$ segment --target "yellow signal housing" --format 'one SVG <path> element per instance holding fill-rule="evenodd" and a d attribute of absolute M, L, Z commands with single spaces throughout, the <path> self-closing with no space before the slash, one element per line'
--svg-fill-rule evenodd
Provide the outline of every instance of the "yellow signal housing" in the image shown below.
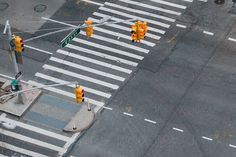
<path fill-rule="evenodd" d="M 84 102 L 84 89 L 82 87 L 78 86 L 75 88 L 75 93 L 76 101 L 77 103 L 81 103 Z"/>
<path fill-rule="evenodd" d="M 15 36 L 14 40 L 15 42 L 15 51 L 18 53 L 22 53 L 20 52 L 24 51 L 24 46 L 22 38 L 19 36 Z"/>
<path fill-rule="evenodd" d="M 87 37 L 91 37 L 92 36 L 94 31 L 93 30 L 93 25 L 92 27 L 93 21 L 91 20 L 87 20 L 83 22 L 87 25 L 86 30 L 86 35 Z"/>
<path fill-rule="evenodd" d="M 137 26 L 135 24 L 131 26 L 131 38 L 132 42 L 137 41 Z"/>

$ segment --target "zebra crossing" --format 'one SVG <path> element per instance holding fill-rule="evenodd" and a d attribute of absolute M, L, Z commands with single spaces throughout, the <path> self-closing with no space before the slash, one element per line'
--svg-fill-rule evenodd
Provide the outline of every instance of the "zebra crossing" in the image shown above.
<path fill-rule="evenodd" d="M 127 21 L 120 23 L 107 24 L 98 27 L 94 27 L 94 34 L 91 39 L 86 37 L 86 33 L 82 30 L 76 38 L 63 49 L 59 49 L 51 56 L 46 64 L 42 66 L 43 70 L 41 72 L 37 72 L 33 80 L 29 80 L 30 84 L 37 86 L 45 84 L 60 83 L 65 83 L 73 81 L 77 81 L 85 90 L 85 102 L 89 101 L 93 105 L 101 107 L 105 105 L 112 96 L 128 79 L 141 61 L 150 53 L 150 49 L 154 47 L 161 38 L 175 22 L 181 15 L 192 1 L 182 0 L 176 0 L 172 1 L 166 0 L 149 0 L 141 2 L 130 0 L 118 0 L 117 3 L 107 2 L 103 4 L 95 1 L 87 0 L 83 0 L 81 1 L 99 6 L 98 11 L 94 12 L 92 16 L 88 18 L 95 23 L 101 22 L 101 19 L 108 19 L 114 22 L 131 19 L 137 19 L 148 22 L 148 32 L 145 39 L 139 43 L 132 43 L 130 37 L 130 28 L 133 22 Z M 47 90 L 67 97 L 74 98 L 73 85 L 68 85 L 65 87 L 50 87 L 45 90 Z M 60 24 L 75 27 L 77 26 L 66 23 L 43 17 L 43 19 Z"/>
<path fill-rule="evenodd" d="M 28 124 L 15 120 L 6 117 L 1 115 L 0 118 L 0 122 L 10 123 L 16 125 L 15 129 L 12 130 L 4 128 L 5 127 L 0 127 L 0 139 L 1 137 L 0 144 L 0 156 L 19 156 L 26 157 L 30 156 L 37 157 L 43 157 L 62 156 L 65 152 L 66 154 L 67 150 L 71 144 L 75 141 L 75 136 L 70 137 L 57 133 L 50 131 Z"/>

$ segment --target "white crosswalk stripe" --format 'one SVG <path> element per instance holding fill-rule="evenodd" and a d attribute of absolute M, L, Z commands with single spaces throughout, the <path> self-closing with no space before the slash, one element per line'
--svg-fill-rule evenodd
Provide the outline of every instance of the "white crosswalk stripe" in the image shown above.
<path fill-rule="evenodd" d="M 133 71 L 128 69 L 127 69 L 114 65 L 104 62 L 100 61 L 87 57 L 80 55 L 75 54 L 64 50 L 58 49 L 57 52 L 58 53 L 68 56 L 78 59 L 88 62 L 102 66 L 107 67 L 105 68 L 110 68 L 121 72 L 130 74 Z"/>
<path fill-rule="evenodd" d="M 182 9 L 186 9 L 186 6 L 181 5 L 169 2 L 161 0 L 150 0 L 150 1 L 162 4 L 167 5 L 173 7 L 179 8 Z"/>
<path fill-rule="evenodd" d="M 63 74 L 76 78 L 87 81 L 100 85 L 113 89 L 117 89 L 120 87 L 117 85 L 113 84 L 103 81 L 93 78 L 86 76 L 73 72 L 66 70 L 64 70 L 64 69 L 49 65 L 45 64 L 43 66 L 44 70 L 45 69 L 57 72 Z"/>
<path fill-rule="evenodd" d="M 58 79 L 54 77 L 48 76 L 41 73 L 36 73 L 35 76 L 36 76 L 43 79 L 55 82 L 56 83 L 63 83 L 61 84 L 70 83 L 67 81 L 63 81 L 65 80 Z M 112 97 L 111 96 L 111 94 L 110 94 L 96 90 L 88 87 L 82 86 L 81 86 L 86 92 L 93 93 L 93 94 L 108 98 Z M 73 88 L 75 87 L 75 86 L 71 84 L 66 85 Z"/>
<path fill-rule="evenodd" d="M 72 93 L 56 88 L 52 87 L 49 87 L 45 88 L 45 89 L 52 92 L 57 93 L 61 95 L 62 95 L 75 99 L 75 97 L 74 93 Z M 103 107 L 104 106 L 104 102 L 97 101 L 93 99 L 85 97 L 83 98 L 85 98 L 85 102 L 86 102 L 90 101 L 88 102 L 97 106 Z M 40 83 L 30 80 L 29 79 L 28 83 L 34 86 L 41 86 L 45 84 Z"/>
<path fill-rule="evenodd" d="M 172 25 L 181 26 L 174 23 L 176 20 L 187 7 L 187 3 L 183 1 L 191 1 L 189 0 L 185 0 L 173 2 L 166 0 L 152 0 L 140 2 L 133 0 L 118 0 L 118 4 L 111 2 L 99 3 L 95 0 L 82 0 L 84 1 L 99 6 L 98 10 L 91 15 L 88 19 L 93 21 L 94 24 L 99 24 L 103 22 L 104 25 L 97 25 L 93 27 L 94 33 L 92 37 L 86 39 L 86 35 L 85 28 L 81 28 L 79 35 L 63 48 L 57 50 L 56 53 L 52 53 L 48 63 L 43 65 L 44 70 L 35 74 L 36 81 L 31 80 L 28 82 L 38 86 L 43 85 L 42 81 L 50 81 L 54 83 L 68 83 L 72 80 L 78 81 L 88 94 L 89 97 L 85 97 L 85 101 L 100 107 L 104 107 L 104 106 L 115 90 L 119 89 L 123 84 L 131 75 L 133 70 L 135 70 L 140 62 L 150 53 L 150 48 L 154 47 L 170 27 Z M 145 36 L 146 38 L 137 43 L 131 41 L 131 25 L 133 25 L 136 20 L 146 21 L 148 24 L 148 31 Z M 75 85 L 66 85 L 68 88 L 59 88 L 49 87 L 46 90 L 74 99 L 73 86 Z M 60 24 L 76 28 L 76 25 L 44 17 L 42 19 Z M 50 75 L 58 74 L 60 74 L 60 79 Z M 67 67 L 67 69 L 61 68 L 63 67 Z M 103 101 L 95 100 L 99 99 Z"/>
<path fill-rule="evenodd" d="M 158 33 L 163 34 L 166 32 L 164 31 L 159 29 L 153 28 L 155 27 L 148 26 L 148 30 L 151 31 Z M 98 16 L 103 18 L 108 16 L 108 15 L 96 12 L 94 12 L 93 15 Z M 130 27 L 133 23 L 134 22 L 130 22 L 124 21 L 125 22 L 121 22 L 126 24 L 130 26 L 127 28 L 131 28 Z M 125 19 L 115 18 L 117 17 L 112 17 L 112 19 L 110 20 L 119 21 L 120 21 Z"/>
<path fill-rule="evenodd" d="M 23 133 L 25 132 L 21 131 L 16 133 L 15 130 L 8 130 L 1 128 L 0 129 L 1 134 L 7 137 L 10 137 L 15 139 L 16 140 L 24 142 L 26 145 L 26 143 L 30 144 L 32 148 L 35 147 L 40 148 L 38 147 L 49 150 L 48 149 L 55 152 L 55 154 L 64 154 L 67 150 L 70 145 L 66 147 L 59 146 L 50 143 L 50 140 L 47 140 L 48 137 L 61 141 L 65 143 L 72 143 L 73 140 L 72 137 L 68 137 L 60 134 L 37 127 L 15 120 L 6 117 L 0 116 L 0 121 L 3 123 L 11 123 L 15 125 L 19 128 L 22 128 L 31 132 L 32 132 L 36 133 L 41 135 L 39 136 L 45 136 L 47 141 L 47 142 L 40 140 L 33 138 L 35 137 L 30 137 L 30 134 L 24 135 Z M 13 145 L 16 143 L 11 143 L 11 139 L 6 141 L 1 141 L 0 144 L 1 147 L 4 148 L 14 151 L 14 152 L 32 156 L 36 157 L 37 156 L 48 157 L 48 155 L 45 155 L 45 152 L 37 152 L 40 150 L 31 151 L 33 150 L 28 150 L 20 145 Z"/>
<path fill-rule="evenodd" d="M 127 17 L 130 18 L 137 19 L 138 21 L 138 19 L 143 21 L 147 21 L 149 23 L 153 24 L 158 25 L 165 28 L 169 28 L 170 26 L 171 25 L 167 24 L 153 20 L 152 20 L 145 18 L 140 17 L 132 15 L 119 11 L 104 7 L 100 7 L 99 9 L 110 13 L 116 14 L 120 16 L 123 16 L 127 18 Z"/>
<path fill-rule="evenodd" d="M 99 51 L 95 51 L 80 47 L 75 45 L 69 44 L 65 47 L 69 48 L 79 51 L 81 51 L 85 53 L 91 54 L 96 56 L 108 59 L 118 62 L 119 62 L 129 65 L 133 66 L 137 66 L 139 64 L 135 62 L 133 62 L 128 60 L 113 56 L 98 52 Z"/>
<path fill-rule="evenodd" d="M 78 38 L 74 38 L 73 41 L 75 41 L 79 43 L 85 44 L 93 47 L 105 50 L 111 52 L 126 56 L 140 60 L 141 60 L 145 57 L 143 57 L 139 55 L 134 54 L 127 52 L 126 52 L 122 50 L 117 49 L 103 45 L 87 41 L 87 40 L 80 39 Z"/>
<path fill-rule="evenodd" d="M 49 60 L 62 64 L 78 69 L 92 73 L 94 73 L 94 74 L 106 77 L 120 81 L 124 81 L 125 79 L 125 78 L 115 75 L 101 71 L 91 68 L 77 64 L 61 59 L 54 57 L 50 57 Z"/>
<path fill-rule="evenodd" d="M 109 38 L 103 37 L 99 35 L 94 34 L 93 37 L 95 39 L 101 40 L 106 42 L 121 46 L 129 49 L 133 49 L 140 52 L 147 53 L 149 52 L 149 50 L 142 48 L 140 48 L 140 47 L 125 43 L 126 42 L 120 42 L 120 41 Z M 86 35 L 86 32 L 83 31 L 79 32 L 83 35 Z"/>
<path fill-rule="evenodd" d="M 158 11 L 170 14 L 177 15 L 179 16 L 180 15 L 182 14 L 179 12 L 174 11 L 166 9 L 160 8 L 161 7 L 157 7 L 150 5 L 149 5 L 142 3 L 129 0 L 119 0 L 119 1 L 130 4 L 135 5 L 142 7 L 143 7 L 157 11 Z"/>
<path fill-rule="evenodd" d="M 116 24 L 108 24 L 110 25 L 106 25 L 106 26 L 115 28 L 126 31 L 130 33 L 130 28 L 126 27 Z M 161 38 L 160 36 L 149 33 L 146 33 L 146 37 L 147 37 L 158 40 Z M 89 18 L 89 20 L 91 20 L 95 22 L 96 23 L 97 22 L 98 24 L 100 20 L 93 18 Z"/>
<path fill-rule="evenodd" d="M 144 16 L 149 16 L 157 18 L 157 20 L 160 19 L 167 20 L 165 21 L 175 22 L 175 19 L 167 17 L 160 15 L 155 14 L 148 12 L 140 10 L 127 7 L 126 7 L 119 5 L 113 3 L 105 2 L 105 5 L 121 9 L 131 12 L 146 15 Z"/>

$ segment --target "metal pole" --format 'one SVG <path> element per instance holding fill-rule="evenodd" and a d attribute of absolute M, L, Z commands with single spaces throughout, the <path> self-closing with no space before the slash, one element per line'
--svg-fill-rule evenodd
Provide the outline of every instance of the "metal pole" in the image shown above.
<path fill-rule="evenodd" d="M 9 23 L 9 20 L 6 21 L 6 25 L 5 27 L 6 29 L 4 29 L 4 34 L 6 31 L 7 28 L 8 30 L 9 46 L 9 51 L 11 52 L 12 60 L 14 68 L 16 74 L 20 72 L 19 71 L 18 65 L 16 61 L 16 58 L 14 50 L 12 49 L 12 45 L 9 43 L 11 43 L 13 38 L 11 30 L 11 27 Z M 22 95 L 20 92 L 18 95 L 17 93 L 17 103 L 19 104 L 23 104 L 23 100 Z M 21 80 L 18 80 L 19 82 L 19 87 L 21 90 L 20 81 Z"/>

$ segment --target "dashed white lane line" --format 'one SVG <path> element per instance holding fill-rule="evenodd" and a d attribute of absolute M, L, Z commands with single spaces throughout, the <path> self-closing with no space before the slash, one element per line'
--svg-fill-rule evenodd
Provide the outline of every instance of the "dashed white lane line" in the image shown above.
<path fill-rule="evenodd" d="M 229 147 L 236 148 L 236 146 L 231 144 L 229 144 Z"/>
<path fill-rule="evenodd" d="M 209 141 L 211 141 L 214 140 L 208 137 L 202 136 L 202 138 L 208 140 Z"/>
<path fill-rule="evenodd" d="M 214 33 L 207 31 L 203 31 L 204 34 L 210 35 L 214 35 Z"/>
<path fill-rule="evenodd" d="M 199 0 L 197 1 L 207 2 L 207 0 Z"/>
<path fill-rule="evenodd" d="M 229 37 L 228 40 L 236 42 L 236 39 L 232 38 Z"/>
<path fill-rule="evenodd" d="M 37 48 L 27 45 L 24 45 L 24 47 L 38 51 L 48 54 L 52 55 L 53 53 L 47 51 Z"/>
<path fill-rule="evenodd" d="M 176 25 L 177 27 L 186 28 L 186 26 L 185 25 L 177 24 Z"/>
<path fill-rule="evenodd" d="M 82 0 L 82 1 L 93 4 L 100 6 L 104 6 L 104 4 L 99 3 L 91 1 L 92 0 Z"/>
<path fill-rule="evenodd" d="M 184 130 L 178 128 L 174 128 L 172 129 L 180 132 L 184 132 Z"/>
<path fill-rule="evenodd" d="M 149 119 L 144 118 L 146 119 L 143 120 L 151 123 L 156 124 L 156 121 L 153 121 Z"/>
<path fill-rule="evenodd" d="M 133 117 L 135 115 L 125 112 L 123 112 L 123 114 L 128 116 Z"/>
<path fill-rule="evenodd" d="M 103 108 L 110 110 L 114 110 L 112 108 L 103 106 Z"/>

